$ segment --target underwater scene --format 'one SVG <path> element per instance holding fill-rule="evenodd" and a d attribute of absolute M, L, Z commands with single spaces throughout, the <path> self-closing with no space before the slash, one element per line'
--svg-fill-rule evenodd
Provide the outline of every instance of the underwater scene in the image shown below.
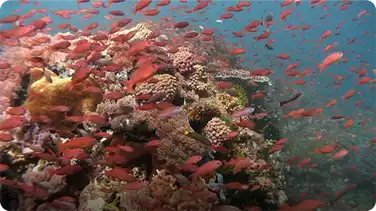
<path fill-rule="evenodd" d="M 368 1 L 346 0 L 271 0 L 267 1 L 223 0 L 11 0 L 3 3 L 0 12 L 0 196 L 2 209 L 12 211 L 278 211 L 367 211 L 374 207 L 376 199 L 376 30 L 375 4 Z"/>

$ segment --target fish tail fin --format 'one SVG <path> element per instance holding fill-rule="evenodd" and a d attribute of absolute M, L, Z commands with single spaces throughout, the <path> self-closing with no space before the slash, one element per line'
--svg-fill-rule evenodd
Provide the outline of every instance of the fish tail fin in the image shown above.
<path fill-rule="evenodd" d="M 124 90 L 128 93 L 132 93 L 133 91 L 133 86 L 134 84 L 130 81 L 123 81 L 122 84 L 125 85 Z"/>
<path fill-rule="evenodd" d="M 68 84 L 66 85 L 68 89 L 69 93 L 74 87 L 74 84 L 72 82 L 68 82 L 70 83 L 66 83 Z"/>
<path fill-rule="evenodd" d="M 49 168 L 48 173 L 52 175 L 56 174 L 56 170 L 50 169 Z"/>

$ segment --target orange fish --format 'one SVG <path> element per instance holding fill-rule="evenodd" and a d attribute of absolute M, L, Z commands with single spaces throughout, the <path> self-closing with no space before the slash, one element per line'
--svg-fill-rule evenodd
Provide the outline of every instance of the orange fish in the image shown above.
<path fill-rule="evenodd" d="M 326 107 L 330 107 L 336 104 L 337 102 L 337 100 L 335 99 L 331 100 L 326 106 Z"/>
<path fill-rule="evenodd" d="M 349 90 L 349 91 L 345 93 L 346 94 L 342 96 L 342 99 L 345 100 L 350 98 L 355 94 L 355 90 L 353 89 Z"/>
<path fill-rule="evenodd" d="M 131 182 L 135 181 L 135 179 L 131 174 L 130 176 L 131 170 L 129 169 L 122 168 L 118 167 L 116 167 L 110 170 L 105 172 L 105 175 L 119 180 L 122 181 Z"/>
<path fill-rule="evenodd" d="M 285 9 L 282 13 L 281 11 L 280 17 L 280 21 L 281 21 L 285 20 L 287 16 L 289 16 L 292 12 L 292 10 L 290 9 L 286 10 Z"/>
<path fill-rule="evenodd" d="M 218 160 L 214 160 L 206 163 L 199 167 L 193 175 L 194 176 L 200 176 L 208 174 L 213 172 L 222 165 L 222 162 Z"/>
<path fill-rule="evenodd" d="M 0 172 L 3 172 L 8 170 L 9 168 L 9 166 L 5 164 L 0 164 Z"/>
<path fill-rule="evenodd" d="M 84 136 L 82 137 L 71 139 L 69 141 L 64 143 L 60 143 L 58 146 L 58 150 L 59 152 L 63 152 L 67 149 L 81 148 L 82 149 L 89 148 L 95 145 L 97 142 L 95 138 L 88 136 Z"/>
<path fill-rule="evenodd" d="M 339 159 L 343 157 L 348 154 L 348 150 L 344 149 L 343 149 L 339 151 L 332 156 L 332 159 Z"/>
<path fill-rule="evenodd" d="M 324 69 L 325 68 L 330 65 L 338 61 L 343 57 L 343 53 L 341 52 L 335 52 L 333 53 L 332 53 L 326 57 L 320 65 L 320 71 L 321 73 Z"/>
<path fill-rule="evenodd" d="M 0 124 L 0 131 L 3 130 L 9 130 L 14 128 L 19 127 L 28 121 L 23 117 L 19 116 L 12 116 L 7 119 L 3 120 Z"/>
<path fill-rule="evenodd" d="M 202 156 L 193 156 L 189 158 L 185 163 L 190 164 L 195 164 L 201 160 L 202 158 Z"/>
<path fill-rule="evenodd" d="M 154 16 L 159 14 L 160 12 L 158 9 L 154 8 L 154 9 L 145 10 L 141 13 L 145 16 Z"/>
<path fill-rule="evenodd" d="M 353 121 L 354 120 L 350 119 L 349 120 L 348 119 L 344 125 L 345 128 L 349 128 L 353 126 Z"/>
<path fill-rule="evenodd" d="M 242 48 L 236 48 L 232 49 L 229 49 L 229 54 L 234 55 L 244 54 L 245 52 L 246 51 Z"/>
<path fill-rule="evenodd" d="M 130 80 L 126 81 L 122 81 L 122 84 L 126 86 L 125 88 L 124 88 L 126 92 L 130 93 L 133 92 L 133 86 L 136 84 L 144 81 L 150 77 L 162 67 L 164 67 L 162 65 L 147 63 L 138 68 L 135 72 L 133 72 L 130 78 Z"/>
<path fill-rule="evenodd" d="M 13 137 L 10 133 L 6 132 L 0 132 L 0 141 L 3 142 L 8 142 L 13 140 Z"/>
<path fill-rule="evenodd" d="M 323 40 L 332 34 L 333 33 L 329 30 L 326 31 L 321 34 L 320 40 Z"/>
<path fill-rule="evenodd" d="M 323 153 L 321 154 L 331 153 L 339 146 L 335 145 L 331 145 L 329 146 L 325 146 L 317 148 L 314 149 L 314 152 L 317 153 Z"/>
<path fill-rule="evenodd" d="M 69 165 L 56 169 L 47 171 L 51 174 L 62 175 L 72 175 L 80 171 L 81 171 L 82 167 L 79 165 Z"/>
<path fill-rule="evenodd" d="M 132 10 L 135 14 L 136 13 L 141 10 L 147 7 L 152 1 L 153 0 L 139 0 L 133 8 Z"/>

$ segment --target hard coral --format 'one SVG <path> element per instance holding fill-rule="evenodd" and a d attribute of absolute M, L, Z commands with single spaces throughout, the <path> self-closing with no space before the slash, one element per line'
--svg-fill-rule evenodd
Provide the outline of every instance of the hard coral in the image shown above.
<path fill-rule="evenodd" d="M 194 56 L 191 52 L 189 48 L 185 47 L 180 47 L 178 52 L 175 53 L 173 57 L 173 67 L 179 72 L 183 74 L 186 74 L 191 72 L 195 69 L 193 68 L 194 62 Z"/>
<path fill-rule="evenodd" d="M 79 206 L 78 210 L 83 211 L 102 210 L 103 206 L 111 199 L 111 193 L 107 193 L 101 190 L 103 187 L 93 182 L 92 182 L 83 189 L 79 197 Z"/>
<path fill-rule="evenodd" d="M 0 92 L 0 113 L 6 110 L 11 104 L 13 100 L 15 95 L 14 93 L 19 85 L 20 87 L 21 80 L 20 75 L 14 71 L 8 68 L 9 69 L 1 69 L 0 72 L 0 85 L 1 89 Z"/>
<path fill-rule="evenodd" d="M 171 102 L 177 93 L 179 86 L 177 79 L 173 76 L 166 74 L 161 74 L 159 75 L 154 75 L 150 82 L 145 81 L 147 82 L 142 83 L 136 87 L 136 96 L 138 95 L 149 94 L 154 97 L 153 103 L 160 102 Z"/>
<path fill-rule="evenodd" d="M 242 109 L 244 104 L 238 103 L 240 102 L 237 98 L 232 96 L 225 92 L 220 92 L 219 94 L 218 92 L 216 96 L 215 96 L 218 102 L 220 102 L 224 108 L 228 113 L 231 113 L 238 110 Z"/>
<path fill-rule="evenodd" d="M 231 131 L 229 127 L 226 124 L 226 122 L 217 117 L 212 118 L 207 124 L 204 129 L 204 133 L 205 135 L 210 141 L 213 145 L 220 145 L 225 141 L 229 139 L 228 136 Z"/>
<path fill-rule="evenodd" d="M 28 90 L 28 97 L 24 105 L 25 108 L 30 112 L 32 117 L 36 117 L 42 115 L 46 115 L 57 122 L 54 123 L 59 123 L 59 120 L 62 120 L 64 116 L 60 114 L 50 112 L 50 107 L 55 106 L 65 105 L 73 109 L 69 115 L 82 115 L 86 113 L 94 111 L 97 104 L 101 101 L 101 97 L 97 95 L 93 95 L 83 92 L 84 86 L 87 85 L 96 86 L 95 82 L 89 78 L 83 82 L 74 86 L 74 87 L 71 91 L 68 85 L 72 80 L 69 78 L 60 78 L 52 72 L 47 69 L 45 70 L 51 75 L 52 83 L 50 83 L 40 74 L 44 71 L 39 68 L 34 68 L 30 70 L 32 75 L 31 79 L 32 83 Z"/>
<path fill-rule="evenodd" d="M 198 193 L 206 191 L 209 193 L 199 197 L 195 197 L 195 192 L 189 190 L 181 187 L 179 187 L 177 179 L 164 169 L 160 171 L 157 171 L 156 175 L 152 177 L 151 182 L 146 186 L 141 189 L 133 191 L 126 191 L 122 193 L 120 200 L 120 206 L 128 210 L 140 211 L 147 209 L 147 205 L 151 205 L 153 204 L 157 207 L 179 211 L 186 211 L 193 210 L 202 211 L 211 210 L 212 206 L 217 201 L 216 195 L 208 190 L 205 182 L 201 180 L 197 180 L 190 182 L 192 186 L 195 186 L 201 189 Z"/>
<path fill-rule="evenodd" d="M 205 72 L 204 67 L 205 66 L 199 65 L 194 65 L 193 67 L 195 71 L 194 70 L 193 74 L 189 76 L 188 81 L 188 87 L 189 85 L 190 89 L 195 90 L 198 95 L 202 97 L 212 95 L 214 92 L 214 87 L 212 83 L 208 80 L 208 74 Z"/>
<path fill-rule="evenodd" d="M 49 173 L 49 169 L 50 170 L 54 168 L 46 167 L 42 170 L 38 170 L 38 166 L 33 169 L 30 169 L 22 175 L 24 181 L 26 185 L 33 185 L 37 184 L 50 190 L 49 195 L 51 195 L 59 192 L 63 190 L 67 185 L 66 179 L 65 176 L 62 176 L 53 174 L 53 175 Z"/>

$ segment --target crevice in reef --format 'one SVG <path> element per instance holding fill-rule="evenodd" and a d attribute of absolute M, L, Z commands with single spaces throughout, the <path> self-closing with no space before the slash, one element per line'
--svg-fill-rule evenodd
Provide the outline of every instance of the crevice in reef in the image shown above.
<path fill-rule="evenodd" d="M 30 74 L 23 74 L 21 78 L 21 85 L 19 89 L 15 92 L 16 97 L 13 102 L 12 106 L 15 107 L 23 105 L 27 98 L 27 91 L 30 84 Z"/>

